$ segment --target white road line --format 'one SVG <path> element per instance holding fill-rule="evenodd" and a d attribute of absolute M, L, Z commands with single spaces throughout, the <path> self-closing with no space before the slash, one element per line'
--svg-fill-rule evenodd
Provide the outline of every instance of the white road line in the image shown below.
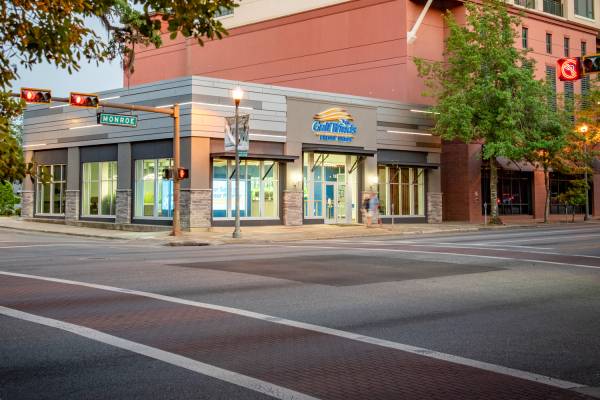
<path fill-rule="evenodd" d="M 562 241 L 567 239 L 578 238 L 583 238 L 600 237 L 600 234 L 582 234 L 580 235 L 556 235 L 548 237 L 542 237 L 526 239 L 518 239 L 504 240 L 494 241 L 495 244 L 499 244 L 517 242 L 526 242 L 539 241 L 554 240 L 558 239 Z"/>
<path fill-rule="evenodd" d="M 197 361 L 177 354 L 165 351 L 111 335 L 89 328 L 12 309 L 0 306 L 0 314 L 10 317 L 62 330 L 99 342 L 145 356 L 207 376 L 271 396 L 278 399 L 318 400 L 317 398 L 310 396 L 264 381 Z"/>
<path fill-rule="evenodd" d="M 90 246 L 94 244 L 90 243 L 55 243 L 53 244 L 40 244 L 24 245 L 4 246 L 0 247 L 0 249 L 24 248 L 37 247 L 52 247 L 63 246 L 61 247 L 68 246 L 81 245 Z"/>
<path fill-rule="evenodd" d="M 25 274 L 0 271 L 0 275 L 14 276 L 87 287 L 113 292 L 130 294 L 174 303 L 215 310 L 292 327 L 303 329 L 334 336 L 407 352 L 454 363 L 523 379 L 565 389 L 587 387 L 581 384 L 557 379 L 550 377 L 466 358 L 413 346 L 321 326 L 277 317 L 236 308 L 188 300 L 152 293 L 103 285 Z M 331 247 L 335 250 L 340 248 Z M 293 246 L 281 246 L 285 247 L 295 247 Z"/>

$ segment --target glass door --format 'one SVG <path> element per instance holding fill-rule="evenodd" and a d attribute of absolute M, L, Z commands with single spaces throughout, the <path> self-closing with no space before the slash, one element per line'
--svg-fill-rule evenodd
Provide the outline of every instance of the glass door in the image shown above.
<path fill-rule="evenodd" d="M 335 183 L 331 183 L 327 182 L 325 185 L 325 200 L 324 204 L 325 210 L 325 223 L 336 223 L 337 211 L 337 199 L 336 192 L 337 192 L 336 188 L 337 184 Z"/>

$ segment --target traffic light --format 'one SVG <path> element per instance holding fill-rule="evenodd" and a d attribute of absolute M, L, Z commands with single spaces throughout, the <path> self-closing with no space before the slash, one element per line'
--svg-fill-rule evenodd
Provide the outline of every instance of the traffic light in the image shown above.
<path fill-rule="evenodd" d="M 51 101 L 51 90 L 28 88 L 20 88 L 20 98 L 27 103 L 38 104 L 49 104 Z"/>
<path fill-rule="evenodd" d="M 163 174 L 162 176 L 163 180 L 169 180 L 173 179 L 173 172 L 171 168 L 166 168 L 164 169 L 163 170 Z"/>
<path fill-rule="evenodd" d="M 177 176 L 179 180 L 187 179 L 189 176 L 189 170 L 184 168 L 178 168 L 177 172 Z"/>
<path fill-rule="evenodd" d="M 579 57 L 573 57 L 569 58 L 562 58 L 558 59 L 557 64 L 557 68 L 558 76 L 559 80 L 564 81 L 573 81 L 581 79 L 581 62 Z"/>
<path fill-rule="evenodd" d="M 600 54 L 596 54 L 596 55 L 589 56 L 585 56 L 582 58 L 583 74 L 586 75 L 593 73 L 597 73 L 600 72 Z"/>
<path fill-rule="evenodd" d="M 70 93 L 69 101 L 70 105 L 76 107 L 97 108 L 99 103 L 99 97 L 95 94 L 75 93 Z"/>

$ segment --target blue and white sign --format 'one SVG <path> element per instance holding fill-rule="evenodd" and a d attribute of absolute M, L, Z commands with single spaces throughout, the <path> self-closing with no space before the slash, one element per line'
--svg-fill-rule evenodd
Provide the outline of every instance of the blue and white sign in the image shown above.
<path fill-rule="evenodd" d="M 354 118 L 345 110 L 340 108 L 334 107 L 315 115 L 312 125 L 312 131 L 318 136 L 320 140 L 329 141 L 345 142 L 348 143 L 352 142 L 357 132 L 357 127 L 353 122 Z"/>

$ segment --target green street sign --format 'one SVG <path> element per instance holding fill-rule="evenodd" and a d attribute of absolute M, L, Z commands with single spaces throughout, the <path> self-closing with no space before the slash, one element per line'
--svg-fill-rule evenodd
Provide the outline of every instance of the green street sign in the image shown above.
<path fill-rule="evenodd" d="M 97 113 L 97 120 L 98 124 L 104 125 L 117 126 L 122 126 L 127 127 L 136 128 L 138 123 L 138 117 L 133 115 L 125 115 L 106 113 Z"/>

